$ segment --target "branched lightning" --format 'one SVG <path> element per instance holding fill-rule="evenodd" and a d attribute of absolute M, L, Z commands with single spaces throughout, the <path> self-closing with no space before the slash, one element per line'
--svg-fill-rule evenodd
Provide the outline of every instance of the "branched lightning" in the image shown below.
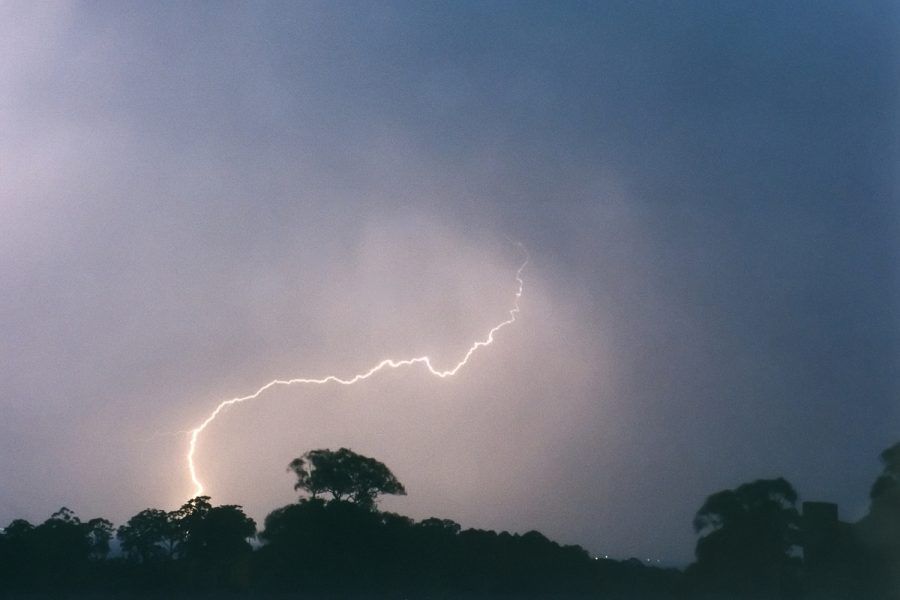
<path fill-rule="evenodd" d="M 424 356 L 400 360 L 384 359 L 368 370 L 348 378 L 331 375 L 321 378 L 310 378 L 278 379 L 270 381 L 249 395 L 222 401 L 199 426 L 189 431 L 190 435 L 189 449 L 186 456 L 190 477 L 195 487 L 194 496 L 203 495 L 204 488 L 198 477 L 194 459 L 200 435 L 216 418 L 227 407 L 257 398 L 267 390 L 276 386 L 288 386 L 296 384 L 313 384 L 320 385 L 332 383 L 349 386 L 369 378 L 385 369 L 392 369 L 421 364 L 433 375 L 442 379 L 455 375 L 478 349 L 493 344 L 495 334 L 515 321 L 520 311 L 519 302 L 525 285 L 521 275 L 528 262 L 527 253 L 525 259 L 516 272 L 515 278 L 517 286 L 513 308 L 509 312 L 509 317 L 492 328 L 484 339 L 474 342 L 462 358 L 453 368 L 446 370 L 436 369 L 428 356 Z"/>

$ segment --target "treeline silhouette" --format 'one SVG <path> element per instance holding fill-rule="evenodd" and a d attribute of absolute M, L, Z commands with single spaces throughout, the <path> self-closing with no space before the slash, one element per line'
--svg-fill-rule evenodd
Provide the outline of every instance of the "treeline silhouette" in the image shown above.
<path fill-rule="evenodd" d="M 271 511 L 259 533 L 255 522 L 237 505 L 214 506 L 206 496 L 195 497 L 176 510 L 144 509 L 118 528 L 102 517 L 83 521 L 64 507 L 36 526 L 18 518 L 0 532 L 0 597 L 216 597 L 220 595 L 265 598 L 298 597 L 550 597 L 748 599 L 787 598 L 900 600 L 900 442 L 882 453 L 883 471 L 872 487 L 870 511 L 859 523 L 840 522 L 836 505 L 824 502 L 799 502 L 795 489 L 783 478 L 758 480 L 710 495 L 697 512 L 693 524 L 698 535 L 696 561 L 684 570 L 654 567 L 635 559 L 620 561 L 592 557 L 582 547 L 557 544 L 536 531 L 518 534 L 463 528 L 452 520 L 431 518 L 420 521 L 377 509 L 377 498 L 384 494 L 405 494 L 405 489 L 384 464 L 346 449 L 311 451 L 289 463 L 303 497 L 296 503 Z"/>

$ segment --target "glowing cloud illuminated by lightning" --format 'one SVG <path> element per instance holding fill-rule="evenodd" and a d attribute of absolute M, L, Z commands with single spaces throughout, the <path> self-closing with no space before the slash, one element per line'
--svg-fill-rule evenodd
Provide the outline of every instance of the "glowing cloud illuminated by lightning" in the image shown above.
<path fill-rule="evenodd" d="M 519 302 L 523 292 L 524 284 L 521 274 L 528 263 L 527 253 L 525 259 L 516 272 L 515 277 L 517 284 L 513 308 L 509 312 L 509 318 L 499 323 L 489 331 L 484 339 L 474 342 L 459 362 L 452 368 L 445 370 L 436 369 L 428 356 L 424 356 L 398 360 L 389 358 L 380 361 L 367 371 L 345 378 L 334 375 L 330 375 L 320 378 L 310 378 L 278 379 L 270 381 L 249 395 L 235 398 L 221 402 L 200 425 L 189 431 L 190 437 L 189 448 L 186 456 L 188 469 L 194 488 L 194 496 L 203 495 L 204 488 L 199 479 L 194 459 L 201 433 L 210 425 L 223 410 L 230 406 L 258 398 L 265 391 L 275 386 L 288 386 L 296 384 L 311 384 L 322 385 L 331 383 L 350 386 L 369 378 L 385 369 L 394 369 L 421 364 L 433 375 L 442 379 L 455 375 L 478 349 L 493 344 L 495 334 L 515 321 L 520 311 Z"/>

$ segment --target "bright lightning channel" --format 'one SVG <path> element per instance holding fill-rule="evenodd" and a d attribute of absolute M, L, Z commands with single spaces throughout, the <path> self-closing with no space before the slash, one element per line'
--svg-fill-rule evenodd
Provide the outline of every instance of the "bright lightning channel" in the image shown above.
<path fill-rule="evenodd" d="M 466 365 L 472 355 L 479 349 L 493 343 L 495 334 L 505 327 L 515 322 L 520 310 L 519 303 L 524 287 L 524 282 L 521 276 L 528 262 L 527 253 L 526 258 L 516 272 L 515 278 L 517 286 L 513 308 L 509 312 L 509 317 L 492 328 L 484 339 L 474 342 L 462 358 L 453 368 L 446 370 L 439 370 L 434 367 L 429 356 L 424 356 L 400 360 L 384 359 L 368 370 L 348 378 L 331 375 L 321 378 L 297 378 L 285 380 L 279 379 L 270 381 L 250 395 L 235 398 L 221 402 L 200 425 L 190 431 L 190 442 L 186 459 L 191 480 L 195 488 L 194 496 L 203 495 L 204 487 L 199 478 L 194 460 L 200 435 L 216 418 L 227 407 L 257 398 L 267 390 L 276 386 L 288 386 L 296 384 L 311 384 L 322 385 L 331 383 L 349 386 L 369 378 L 385 369 L 395 369 L 419 364 L 424 365 L 428 372 L 439 378 L 451 377 Z"/>

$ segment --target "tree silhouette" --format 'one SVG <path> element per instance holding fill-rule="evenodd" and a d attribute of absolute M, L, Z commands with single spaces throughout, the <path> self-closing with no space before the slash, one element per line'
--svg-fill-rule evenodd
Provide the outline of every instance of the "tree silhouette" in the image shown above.
<path fill-rule="evenodd" d="M 109 551 L 109 542 L 112 536 L 113 526 L 107 519 L 96 518 L 84 523 L 68 508 L 62 507 L 41 524 L 34 526 L 23 520 L 16 520 L 0 532 L 0 589 L 31 589 L 47 591 L 78 587 L 87 584 L 91 573 L 101 566 Z"/>
<path fill-rule="evenodd" d="M 870 493 L 871 502 L 869 511 L 860 524 L 860 532 L 867 544 L 883 555 L 891 554 L 900 561 L 900 442 L 883 451 L 880 456 L 884 468 L 872 486 Z M 898 570 L 898 580 L 900 580 L 900 564 L 894 570 Z"/>
<path fill-rule="evenodd" d="M 70 509 L 62 507 L 43 523 L 34 528 L 31 533 L 34 564 L 42 574 L 44 578 L 43 584 L 53 588 L 73 583 L 88 562 L 91 551 L 91 544 L 86 527 Z"/>
<path fill-rule="evenodd" d="M 190 519 L 190 527 L 186 531 L 186 536 L 184 552 L 187 557 L 205 560 L 228 560 L 241 556 L 252 549 L 248 539 L 256 535 L 256 523 L 245 514 L 239 505 L 224 505 L 210 508 L 203 513 L 202 517 Z"/>
<path fill-rule="evenodd" d="M 694 529 L 700 536 L 696 548 L 697 561 L 690 570 L 704 585 L 723 590 L 770 594 L 792 592 L 795 588 L 799 561 L 796 556 L 799 550 L 799 516 L 796 506 L 797 494 L 791 484 L 782 478 L 748 482 L 733 490 L 724 490 L 709 496 L 695 516 Z"/>
<path fill-rule="evenodd" d="M 870 491 L 870 507 L 868 512 L 853 528 L 860 546 L 856 551 L 864 557 L 867 570 L 864 577 L 871 582 L 873 589 L 881 591 L 886 597 L 898 598 L 896 590 L 900 589 L 900 441 L 882 452 L 880 457 L 883 467 L 882 472 L 873 484 Z"/>
<path fill-rule="evenodd" d="M 89 520 L 86 524 L 86 528 L 90 546 L 90 557 L 95 560 L 102 560 L 109 554 L 110 548 L 110 542 L 115 532 L 115 527 L 110 521 L 104 518 L 96 518 Z"/>
<path fill-rule="evenodd" d="M 177 510 L 167 513 L 167 517 L 171 534 L 170 541 L 170 555 L 184 555 L 190 542 L 192 531 L 198 528 L 206 516 L 213 508 L 209 496 L 197 496 L 187 501 Z"/>
<path fill-rule="evenodd" d="M 213 506 L 205 495 L 190 499 L 174 512 L 148 508 L 131 517 L 116 533 L 126 557 L 109 556 L 113 525 L 102 517 L 83 522 L 70 509 L 62 508 L 37 527 L 18 519 L 0 531 L 0 598 L 102 598 L 220 597 L 216 594 L 247 593 L 247 597 L 284 597 L 297 592 L 322 597 L 439 597 L 512 595 L 545 598 L 603 592 L 661 599 L 681 574 L 650 568 L 635 560 L 623 563 L 593 560 L 581 547 L 558 545 L 534 530 L 524 534 L 464 529 L 447 519 L 430 518 L 417 523 L 409 517 L 377 510 L 374 500 L 382 493 L 401 493 L 403 487 L 383 464 L 343 449 L 336 451 L 317 451 L 303 456 L 303 482 L 327 497 L 306 498 L 268 514 L 256 550 L 249 542 L 257 527 L 237 505 Z"/>
<path fill-rule="evenodd" d="M 341 448 L 336 451 L 325 449 L 312 450 L 289 463 L 288 469 L 296 474 L 298 480 L 293 489 L 306 491 L 314 500 L 322 493 L 330 494 L 333 499 L 339 501 L 350 501 L 368 509 L 374 508 L 378 496 L 383 494 L 406 495 L 405 488 L 384 464 L 374 459 L 358 454 L 347 448 Z"/>
<path fill-rule="evenodd" d="M 33 563 L 32 534 L 35 528 L 32 524 L 23 519 L 15 519 L 3 530 L 3 534 L 0 538 L 0 590 L 19 587 L 28 580 L 31 571 L 34 567 Z"/>
<path fill-rule="evenodd" d="M 900 495 L 900 441 L 881 453 L 880 458 L 883 465 L 883 471 L 874 483 L 870 491 L 870 498 L 874 504 L 884 500 L 890 502 L 892 498 Z"/>
<path fill-rule="evenodd" d="M 172 556 L 174 549 L 174 532 L 167 512 L 157 509 L 148 508 L 131 517 L 127 523 L 119 527 L 116 535 L 120 542 L 122 549 L 131 559 L 145 563 L 165 557 L 164 544 L 168 546 L 168 555 Z"/>

